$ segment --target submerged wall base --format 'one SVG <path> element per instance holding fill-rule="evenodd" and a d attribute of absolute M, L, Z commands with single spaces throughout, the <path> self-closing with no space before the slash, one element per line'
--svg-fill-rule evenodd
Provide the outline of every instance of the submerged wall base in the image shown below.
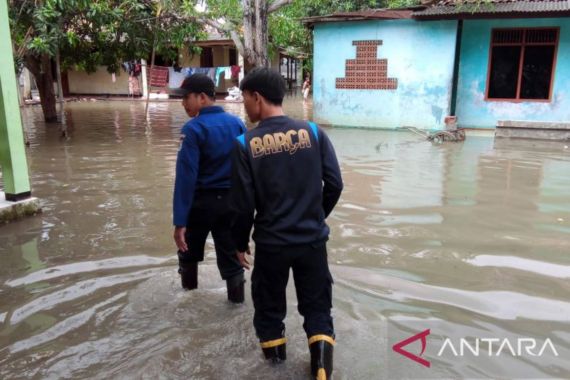
<path fill-rule="evenodd" d="M 496 130 L 495 137 L 502 138 L 522 138 L 529 139 L 552 140 L 570 140 L 570 123 L 558 122 L 544 122 L 522 121 L 499 121 Z"/>

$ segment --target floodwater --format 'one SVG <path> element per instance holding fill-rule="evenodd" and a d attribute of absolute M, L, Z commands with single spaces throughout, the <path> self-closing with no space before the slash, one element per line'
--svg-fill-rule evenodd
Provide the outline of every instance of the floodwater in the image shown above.
<path fill-rule="evenodd" d="M 335 128 L 327 131 L 337 150 L 346 186 L 341 200 L 328 221 L 332 231 L 328 256 L 334 278 L 334 315 L 338 342 L 335 353 L 335 379 L 463 378 L 570 378 L 570 143 L 494 140 L 491 133 L 471 133 L 465 142 L 434 145 L 408 132 L 362 130 Z M 41 198 L 44 214 L 0 227 L 0 378 L 98 379 L 308 379 L 308 352 L 291 280 L 288 292 L 288 361 L 274 368 L 263 362 L 252 325 L 253 308 L 248 288 L 245 305 L 235 306 L 226 301 L 225 284 L 217 273 L 212 242 L 208 241 L 207 258 L 200 268 L 200 289 L 188 293 L 180 289 L 171 224 L 171 194 L 180 127 L 186 118 L 179 103 L 153 103 L 147 121 L 143 102 L 101 101 L 71 103 L 66 106 L 66 127 L 43 124 L 39 106 L 24 109 L 25 130 L 32 145 L 27 149 L 34 195 Z M 536 339 L 539 348 L 549 339 L 558 356 L 549 348 L 535 356 L 506 349 L 496 356 L 497 348 L 482 347 L 479 355 L 451 355 L 452 349 L 437 353 L 444 337 L 509 339 L 513 347 L 519 338 Z M 430 369 L 391 350 L 394 343 L 430 328 L 424 359 L 430 360 Z M 286 100 L 286 111 L 296 118 L 311 118 L 312 110 L 297 97 Z M 419 340 L 404 348 L 418 357 L 422 349 Z M 227 104 L 226 109 L 244 116 L 241 104 Z"/>

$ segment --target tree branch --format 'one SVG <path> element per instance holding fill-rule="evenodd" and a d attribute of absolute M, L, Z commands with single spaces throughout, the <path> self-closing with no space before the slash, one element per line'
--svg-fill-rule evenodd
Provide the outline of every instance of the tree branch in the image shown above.
<path fill-rule="evenodd" d="M 292 3 L 293 0 L 277 0 L 275 1 L 269 5 L 268 10 L 267 9 L 268 14 L 274 12 L 287 5 L 291 3 Z"/>
<path fill-rule="evenodd" d="M 214 28 L 223 33 L 229 33 L 231 38 L 235 44 L 238 51 L 240 55 L 245 56 L 245 52 L 244 45 L 240 36 L 235 27 L 229 23 L 223 24 L 211 19 L 205 18 L 196 18 L 196 21 L 210 26 Z"/>
<path fill-rule="evenodd" d="M 214 20 L 206 18 L 195 18 L 195 22 L 196 21 L 200 23 L 208 25 L 216 29 L 221 32 L 229 32 L 229 31 L 225 25 L 218 22 Z"/>
<path fill-rule="evenodd" d="M 245 50 L 244 45 L 241 38 L 237 32 L 236 30 L 231 30 L 230 33 L 230 35 L 233 41 L 234 42 L 239 53 L 242 57 L 245 57 Z"/>
<path fill-rule="evenodd" d="M 17 49 L 16 53 L 16 57 L 18 58 L 22 58 L 27 50 L 27 45 L 30 36 L 33 31 L 33 27 L 31 26 L 30 26 L 27 31 L 19 48 Z M 15 49 L 15 45 L 14 43 L 14 47 L 13 51 Z"/>

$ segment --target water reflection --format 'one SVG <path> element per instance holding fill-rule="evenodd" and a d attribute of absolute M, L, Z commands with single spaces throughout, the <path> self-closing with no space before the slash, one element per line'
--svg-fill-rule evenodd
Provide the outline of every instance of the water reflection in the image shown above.
<path fill-rule="evenodd" d="M 225 284 L 217 275 L 212 242 L 208 240 L 206 260 L 200 269 L 200 290 L 188 293 L 179 289 L 171 232 L 171 193 L 180 126 L 187 120 L 179 103 L 151 103 L 147 119 L 142 102 L 80 102 L 67 105 L 64 128 L 43 125 L 40 108 L 25 108 L 26 131 L 31 143 L 28 152 L 34 194 L 42 199 L 44 214 L 0 228 L 0 345 L 0 378 L 154 378 L 295 379 L 308 377 L 306 342 L 298 315 L 288 315 L 289 360 L 285 366 L 270 369 L 261 360 L 251 322 L 252 302 L 238 308 L 225 302 Z M 471 135 L 464 143 L 433 145 L 405 132 L 339 129 L 326 130 L 336 147 L 346 184 L 345 192 L 329 222 L 332 232 L 329 253 L 335 280 L 335 320 L 338 336 L 335 379 L 394 378 L 405 376 L 389 364 L 399 360 L 391 350 L 390 336 L 408 337 L 422 326 L 402 320 L 440 321 L 441 334 L 523 334 L 554 339 L 562 357 L 570 356 L 570 307 L 569 303 L 570 252 L 570 151 L 564 143 L 493 140 L 491 135 Z M 563 376 L 570 372 L 567 364 L 518 358 L 485 363 L 438 358 L 436 377 L 513 377 L 512 373 L 538 377 Z M 285 110 L 294 117 L 311 118 L 312 104 L 299 97 L 286 100 Z M 245 119 L 242 104 L 228 104 L 223 106 Z M 288 289 L 290 311 L 295 310 L 293 287 Z M 220 351 L 231 355 L 231 364 L 220 363 Z"/>

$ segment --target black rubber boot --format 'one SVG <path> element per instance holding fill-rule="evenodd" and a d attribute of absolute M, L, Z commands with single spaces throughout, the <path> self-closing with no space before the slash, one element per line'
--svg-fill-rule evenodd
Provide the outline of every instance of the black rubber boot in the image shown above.
<path fill-rule="evenodd" d="M 282 362 L 286 360 L 286 338 L 281 338 L 279 339 L 266 342 L 261 342 L 262 350 L 266 360 L 270 360 L 271 362 L 276 364 Z"/>
<path fill-rule="evenodd" d="M 179 267 L 178 272 L 181 276 L 181 284 L 184 289 L 189 290 L 196 289 L 198 286 L 198 263 L 184 260 L 184 254 L 178 253 L 179 263 Z"/>
<path fill-rule="evenodd" d="M 244 288 L 245 280 L 243 272 L 227 280 L 226 279 L 227 286 L 227 290 L 228 300 L 233 303 L 244 303 Z"/>
<path fill-rule="evenodd" d="M 314 379 L 321 380 L 326 380 L 330 379 L 333 371 L 333 362 L 334 338 L 324 335 L 317 335 L 309 338 L 309 346 L 311 357 L 311 372 Z"/>

